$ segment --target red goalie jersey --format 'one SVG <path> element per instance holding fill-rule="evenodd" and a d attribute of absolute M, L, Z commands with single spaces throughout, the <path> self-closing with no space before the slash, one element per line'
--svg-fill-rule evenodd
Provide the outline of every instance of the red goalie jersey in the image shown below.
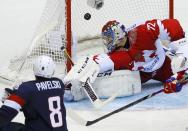
<path fill-rule="evenodd" d="M 94 56 L 94 60 L 99 64 L 101 68 L 101 72 L 112 69 L 113 70 L 119 70 L 123 69 L 136 70 L 141 72 L 141 80 L 142 82 L 146 82 L 147 80 L 152 79 L 158 80 L 163 82 L 171 76 L 174 74 L 172 74 L 171 65 L 171 60 L 166 56 L 165 51 L 161 42 L 161 40 L 165 40 L 170 42 L 178 40 L 182 38 L 184 38 L 184 32 L 180 24 L 177 19 L 171 19 L 159 20 L 153 19 L 155 20 L 151 20 L 143 22 L 144 23 L 135 24 L 131 27 L 127 29 L 126 28 L 127 36 L 126 35 L 127 39 L 125 46 L 128 44 L 128 50 L 117 49 L 107 54 L 102 54 Z"/>

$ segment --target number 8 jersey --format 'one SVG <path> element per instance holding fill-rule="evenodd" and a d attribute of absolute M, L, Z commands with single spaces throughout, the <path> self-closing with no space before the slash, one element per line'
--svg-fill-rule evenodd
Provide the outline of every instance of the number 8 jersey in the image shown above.
<path fill-rule="evenodd" d="M 25 82 L 18 86 L 18 87 L 15 93 L 10 95 L 6 101 L 5 99 L 4 105 L 0 108 L 8 109 L 10 108 L 18 111 L 21 110 L 23 111 L 25 118 L 25 127 L 27 131 L 67 131 L 66 117 L 66 113 L 64 104 L 63 100 L 64 90 L 64 85 L 62 81 L 60 79 L 56 78 L 49 78 L 51 79 L 43 78 L 39 78 L 38 80 Z M 11 116 L 15 116 L 13 115 L 8 115 Z"/>

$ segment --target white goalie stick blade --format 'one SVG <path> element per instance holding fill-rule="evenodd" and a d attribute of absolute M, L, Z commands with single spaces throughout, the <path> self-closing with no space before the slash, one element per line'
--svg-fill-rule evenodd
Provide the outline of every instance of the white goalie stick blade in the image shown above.
<path fill-rule="evenodd" d="M 3 76 L 4 75 L 0 76 L 0 80 L 1 79 L 5 80 L 12 83 L 16 82 L 14 81 L 16 80 Z"/>
<path fill-rule="evenodd" d="M 69 117 L 76 122 L 81 125 L 85 126 L 87 123 L 88 122 L 79 115 L 72 109 L 68 109 L 66 110 L 68 117 Z"/>
<path fill-rule="evenodd" d="M 115 99 L 118 95 L 121 89 L 119 90 L 106 100 L 104 101 L 100 100 L 96 93 L 93 89 L 89 81 L 89 77 L 85 83 L 84 83 L 83 87 L 91 102 L 96 109 L 99 109 L 106 105 Z"/>

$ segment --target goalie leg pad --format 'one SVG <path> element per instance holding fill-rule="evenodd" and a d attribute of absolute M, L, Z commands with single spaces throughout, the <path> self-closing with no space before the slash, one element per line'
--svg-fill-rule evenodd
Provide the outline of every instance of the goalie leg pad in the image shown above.
<path fill-rule="evenodd" d="M 119 91 L 119 93 L 118 97 L 121 97 L 133 95 L 141 92 L 141 84 L 140 75 L 138 71 L 122 70 L 118 70 L 120 71 L 114 71 L 111 73 L 106 73 L 109 74 L 102 77 L 97 77 L 96 81 L 92 84 L 96 92 L 100 98 L 107 98 L 111 96 L 118 91 Z"/>
<path fill-rule="evenodd" d="M 92 86 L 99 97 L 100 98 L 108 98 L 112 96 L 114 94 L 118 92 L 119 93 L 117 97 L 121 97 L 133 95 L 141 92 L 141 82 L 140 75 L 138 71 L 120 70 L 119 71 L 115 71 L 111 73 L 107 72 L 108 73 L 98 75 L 99 77 L 98 76 L 96 80 L 92 85 Z M 79 81 L 72 81 L 71 83 L 71 87 L 72 86 L 70 91 L 65 91 L 64 99 L 67 101 L 78 101 L 88 97 L 87 96 Z M 66 95 L 66 99 L 65 97 Z"/>

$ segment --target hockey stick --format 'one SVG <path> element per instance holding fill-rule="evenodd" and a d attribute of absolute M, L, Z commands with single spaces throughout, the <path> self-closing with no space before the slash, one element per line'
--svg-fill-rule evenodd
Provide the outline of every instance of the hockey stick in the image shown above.
<path fill-rule="evenodd" d="M 114 94 L 106 100 L 104 101 L 100 100 L 99 98 L 93 89 L 90 83 L 89 81 L 88 83 L 89 78 L 84 84 L 83 86 L 85 90 L 85 91 L 93 105 L 94 105 L 94 107 L 98 109 L 106 105 L 115 99 L 118 95 L 121 90 L 122 89 L 120 89 Z"/>
<path fill-rule="evenodd" d="M 2 76 L 0 76 L 1 79 L 11 82 L 15 82 L 15 80 Z"/>
<path fill-rule="evenodd" d="M 85 126 L 89 126 L 94 124 L 113 115 L 122 111 L 129 108 L 130 107 L 131 107 L 141 102 L 154 96 L 162 92 L 163 92 L 164 89 L 161 89 L 161 90 L 154 92 L 139 99 L 126 105 L 115 110 L 100 117 L 93 120 L 90 120 L 88 121 L 84 119 L 73 111 L 74 110 L 70 110 L 68 111 L 71 115 L 72 113 L 71 118 L 72 118 L 78 122 L 80 124 Z"/>
<path fill-rule="evenodd" d="M 159 90 L 143 97 L 139 99 L 124 106 L 115 110 L 100 117 L 96 119 L 89 121 L 86 122 L 85 126 L 89 126 L 94 124 L 102 120 L 111 116 L 124 110 L 137 104 L 141 102 L 154 96 L 162 92 L 163 92 L 164 89 L 160 89 L 162 90 Z"/>
<path fill-rule="evenodd" d="M 88 78 L 85 83 L 83 83 L 82 87 L 83 87 L 92 104 L 94 105 L 94 107 L 98 109 L 109 103 L 115 99 L 118 95 L 120 91 L 118 91 L 106 100 L 104 101 L 100 100 L 96 93 L 93 89 L 89 81 L 90 81 L 89 78 Z M 66 50 L 66 48 L 62 46 L 61 49 L 64 53 L 65 55 L 72 65 L 74 65 L 74 63 Z"/>
<path fill-rule="evenodd" d="M 73 116 L 71 117 L 75 117 L 75 118 L 79 124 L 86 126 L 89 126 L 94 124 L 113 115 L 120 112 L 133 106 L 140 103 L 141 102 L 150 98 L 151 98 L 156 95 L 159 94 L 165 90 L 163 89 L 159 89 L 161 90 L 156 91 L 141 98 L 126 105 L 115 110 L 100 117 L 96 119 L 89 121 L 86 120 L 79 116 L 78 114 L 74 113 L 74 111 L 70 110 L 69 112 L 75 115 Z M 185 75 L 184 78 L 183 78 L 179 81 L 177 82 L 184 83 L 188 81 L 188 75 Z"/>
<path fill-rule="evenodd" d="M 62 45 L 61 49 L 64 53 L 64 54 L 70 62 L 73 67 L 74 65 L 74 63 L 72 59 L 68 53 L 65 47 L 63 46 Z"/>

